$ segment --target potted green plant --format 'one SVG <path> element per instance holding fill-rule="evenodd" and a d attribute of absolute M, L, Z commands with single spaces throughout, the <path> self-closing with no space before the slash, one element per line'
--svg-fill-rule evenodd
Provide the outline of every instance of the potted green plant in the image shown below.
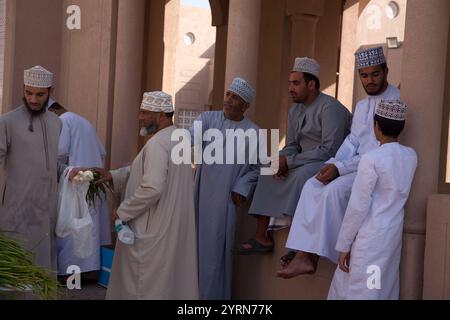
<path fill-rule="evenodd" d="M 9 298 L 12 292 L 30 292 L 39 299 L 48 300 L 57 298 L 58 290 L 59 286 L 56 277 L 52 277 L 49 271 L 33 264 L 33 253 L 23 248 L 16 240 L 11 237 L 7 236 L 5 232 L 0 232 L 0 297 Z"/>

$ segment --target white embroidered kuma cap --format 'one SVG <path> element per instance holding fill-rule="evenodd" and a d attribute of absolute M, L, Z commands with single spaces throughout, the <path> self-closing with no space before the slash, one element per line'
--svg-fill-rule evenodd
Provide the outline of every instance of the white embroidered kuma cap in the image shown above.
<path fill-rule="evenodd" d="M 235 78 L 228 89 L 228 91 L 232 92 L 236 94 L 242 98 L 245 102 L 250 104 L 253 100 L 255 96 L 255 91 L 252 87 L 247 81 L 242 78 L 237 77 L 239 78 Z"/>
<path fill-rule="evenodd" d="M 174 112 L 174 109 L 172 101 L 172 96 L 168 94 L 161 91 L 156 91 L 152 92 L 145 92 L 143 96 L 142 104 L 140 109 L 155 112 L 159 112 L 170 113 Z"/>
<path fill-rule="evenodd" d="M 382 100 L 378 105 L 376 109 L 375 114 L 381 117 L 392 120 L 400 121 L 404 121 L 406 120 L 407 110 L 407 106 L 402 101 L 398 100 Z"/>
<path fill-rule="evenodd" d="M 52 87 L 53 75 L 54 74 L 40 66 L 36 66 L 32 68 L 24 71 L 24 85 L 32 87 L 41 88 L 48 88 Z"/>
<path fill-rule="evenodd" d="M 383 52 L 383 48 L 381 47 L 373 47 L 375 48 L 370 48 L 362 50 L 360 50 L 355 53 L 356 61 L 356 66 L 357 70 L 361 70 L 360 69 L 374 66 L 379 65 L 386 63 L 386 59 Z"/>
<path fill-rule="evenodd" d="M 292 71 L 297 72 L 308 73 L 314 75 L 318 80 L 320 77 L 320 67 L 319 63 L 315 60 L 307 57 L 299 57 L 295 59 L 294 66 L 292 70 Z"/>

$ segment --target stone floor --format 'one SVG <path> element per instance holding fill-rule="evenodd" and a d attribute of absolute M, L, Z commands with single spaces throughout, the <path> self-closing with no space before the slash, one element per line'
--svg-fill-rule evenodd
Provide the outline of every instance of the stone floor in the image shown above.
<path fill-rule="evenodd" d="M 106 295 L 106 288 L 100 285 L 94 280 L 82 280 L 81 286 L 81 290 L 71 290 L 65 289 L 60 296 L 58 300 L 104 300 Z"/>
<path fill-rule="evenodd" d="M 106 288 L 103 287 L 97 284 L 97 282 L 92 280 L 84 280 L 82 283 L 82 288 L 79 290 L 74 290 L 62 289 L 58 296 L 58 300 L 104 300 L 106 295 Z M 26 293 L 18 293 L 12 294 L 8 292 L 8 296 L 4 296 L 0 294 L 0 302 L 3 300 L 38 300 L 34 295 Z"/>

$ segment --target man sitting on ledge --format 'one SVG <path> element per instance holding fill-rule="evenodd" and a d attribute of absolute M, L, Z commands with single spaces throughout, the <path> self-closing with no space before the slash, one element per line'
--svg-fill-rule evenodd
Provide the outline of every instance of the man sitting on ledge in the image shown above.
<path fill-rule="evenodd" d="M 306 58 L 296 58 L 294 66 L 289 78 L 289 91 L 294 103 L 289 112 L 288 119 L 287 142 L 279 157 L 279 172 L 274 176 L 261 176 L 257 184 L 253 201 L 249 213 L 258 217 L 256 236 L 238 247 L 238 253 L 245 254 L 269 252 L 273 250 L 273 242 L 266 233 L 271 217 L 280 218 L 286 215 L 292 217 L 302 189 L 305 182 L 315 174 L 323 165 L 325 161 L 334 155 L 350 130 L 351 114 L 343 105 L 334 98 L 325 94 L 320 91 L 320 66 L 314 59 Z"/>

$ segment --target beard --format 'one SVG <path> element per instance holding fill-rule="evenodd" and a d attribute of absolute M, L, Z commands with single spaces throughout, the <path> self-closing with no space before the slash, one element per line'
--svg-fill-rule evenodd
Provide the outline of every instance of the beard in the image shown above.
<path fill-rule="evenodd" d="M 292 99 L 294 103 L 301 104 L 304 102 L 303 99 L 302 99 L 298 97 L 293 98 L 295 97 L 292 98 Z"/>
<path fill-rule="evenodd" d="M 156 123 L 153 123 L 151 126 L 147 127 L 142 127 L 140 130 L 140 135 L 143 137 L 150 135 L 151 135 L 157 132 L 158 127 Z"/>
<path fill-rule="evenodd" d="M 24 104 L 30 113 L 34 116 L 40 115 L 41 114 L 47 111 L 46 108 L 48 104 L 50 97 L 50 95 L 49 95 L 46 100 L 44 104 L 41 108 L 42 109 L 37 110 L 33 110 L 30 106 L 24 96 L 22 99 Z"/>
<path fill-rule="evenodd" d="M 364 89 L 368 95 L 373 96 L 375 96 L 379 95 L 384 91 L 387 86 L 387 75 L 385 74 L 381 83 L 376 89 L 376 91 L 373 87 L 369 89 L 366 87 L 364 87 Z"/>
<path fill-rule="evenodd" d="M 306 100 L 306 99 L 305 95 L 292 94 L 291 92 L 290 96 L 291 94 L 291 98 L 293 102 L 294 103 L 301 104 L 305 102 Z"/>

